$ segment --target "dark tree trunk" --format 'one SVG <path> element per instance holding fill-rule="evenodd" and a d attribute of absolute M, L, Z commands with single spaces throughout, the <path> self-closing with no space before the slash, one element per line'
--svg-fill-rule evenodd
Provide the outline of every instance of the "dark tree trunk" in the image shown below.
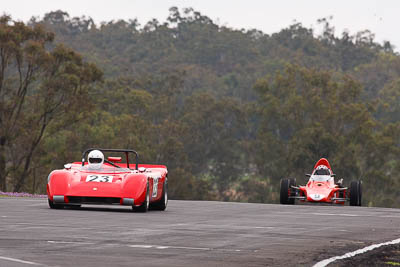
<path fill-rule="evenodd" d="M 4 137 L 0 137 L 0 191 L 6 192 L 5 191 L 7 190 L 6 185 L 6 161 L 5 144 L 6 138 Z"/>
<path fill-rule="evenodd" d="M 39 144 L 42 138 L 44 133 L 47 126 L 48 121 L 45 114 L 43 119 L 43 123 L 41 126 L 41 130 L 39 134 L 35 140 L 33 142 L 31 146 L 28 154 L 25 160 L 24 168 L 22 173 L 20 177 L 14 187 L 14 192 L 19 192 L 24 184 L 27 176 L 29 174 L 31 161 L 32 161 L 32 157 L 35 150 Z"/>
<path fill-rule="evenodd" d="M 29 171 L 29 168 L 30 166 L 33 153 L 33 150 L 31 150 L 27 157 L 26 157 L 23 171 L 14 187 L 14 192 L 19 192 L 24 184 Z"/>

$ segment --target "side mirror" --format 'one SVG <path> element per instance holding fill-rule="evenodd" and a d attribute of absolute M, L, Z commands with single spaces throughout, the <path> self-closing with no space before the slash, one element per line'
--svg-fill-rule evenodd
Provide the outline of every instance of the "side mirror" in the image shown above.
<path fill-rule="evenodd" d="M 146 168 L 144 167 L 139 167 L 138 171 L 139 169 L 139 172 L 145 172 L 146 170 Z"/>
<path fill-rule="evenodd" d="M 311 174 L 306 174 L 305 173 L 306 177 L 311 177 Z"/>
<path fill-rule="evenodd" d="M 73 164 L 67 163 L 69 164 L 65 164 L 64 167 L 67 171 L 68 170 L 71 169 L 72 165 Z"/>
<path fill-rule="evenodd" d="M 331 177 L 335 177 L 337 175 L 335 174 L 331 174 Z"/>

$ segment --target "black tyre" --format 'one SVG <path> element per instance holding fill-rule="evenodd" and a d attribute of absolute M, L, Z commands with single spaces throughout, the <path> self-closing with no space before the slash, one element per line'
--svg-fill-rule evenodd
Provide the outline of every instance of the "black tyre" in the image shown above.
<path fill-rule="evenodd" d="M 63 209 L 64 207 L 64 205 L 60 204 L 55 204 L 49 199 L 48 198 L 48 203 L 50 208 L 53 209 Z"/>
<path fill-rule="evenodd" d="M 132 206 L 132 210 L 135 212 L 147 212 L 149 209 L 150 200 L 149 191 L 149 183 L 147 182 L 146 190 L 145 201 L 139 206 Z"/>
<path fill-rule="evenodd" d="M 281 179 L 280 190 L 280 203 L 283 204 L 288 204 L 292 205 L 295 204 L 295 199 L 293 198 L 289 198 L 289 196 L 295 196 L 295 191 L 290 187 L 292 186 L 296 186 L 296 180 L 291 178 L 284 178 L 286 179 Z"/>
<path fill-rule="evenodd" d="M 362 185 L 361 181 L 352 181 L 350 185 L 350 206 L 361 206 L 362 196 Z"/>
<path fill-rule="evenodd" d="M 150 204 L 152 205 L 149 207 L 153 210 L 159 210 L 163 211 L 167 208 L 168 200 L 168 186 L 167 179 L 166 179 L 163 186 L 162 197 L 158 202 Z"/>

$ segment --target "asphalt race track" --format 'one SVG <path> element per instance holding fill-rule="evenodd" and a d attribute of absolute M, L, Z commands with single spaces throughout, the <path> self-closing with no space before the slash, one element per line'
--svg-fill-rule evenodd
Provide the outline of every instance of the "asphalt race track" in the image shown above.
<path fill-rule="evenodd" d="M 0 202 L 0 266 L 14 267 L 41 266 L 206 266 L 311 266 L 316 262 L 370 245 L 395 239 L 400 237 L 400 210 L 379 208 L 301 205 L 294 206 L 198 201 L 170 201 L 167 211 L 151 211 L 144 214 L 131 212 L 129 208 L 116 206 L 84 206 L 79 210 L 70 209 L 58 210 L 48 209 L 47 199 L 38 199 L 1 197 Z"/>

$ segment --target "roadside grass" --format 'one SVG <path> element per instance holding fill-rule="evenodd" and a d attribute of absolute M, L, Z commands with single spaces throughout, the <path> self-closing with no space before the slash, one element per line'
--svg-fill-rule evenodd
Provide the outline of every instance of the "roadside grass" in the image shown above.
<path fill-rule="evenodd" d="M 385 263 L 385 264 L 393 266 L 400 266 L 400 263 L 399 262 L 395 262 L 390 261 L 386 262 Z"/>
<path fill-rule="evenodd" d="M 36 194 L 32 194 L 24 192 L 4 192 L 0 191 L 0 197 L 19 197 L 36 198 L 47 198 L 47 195 Z"/>

